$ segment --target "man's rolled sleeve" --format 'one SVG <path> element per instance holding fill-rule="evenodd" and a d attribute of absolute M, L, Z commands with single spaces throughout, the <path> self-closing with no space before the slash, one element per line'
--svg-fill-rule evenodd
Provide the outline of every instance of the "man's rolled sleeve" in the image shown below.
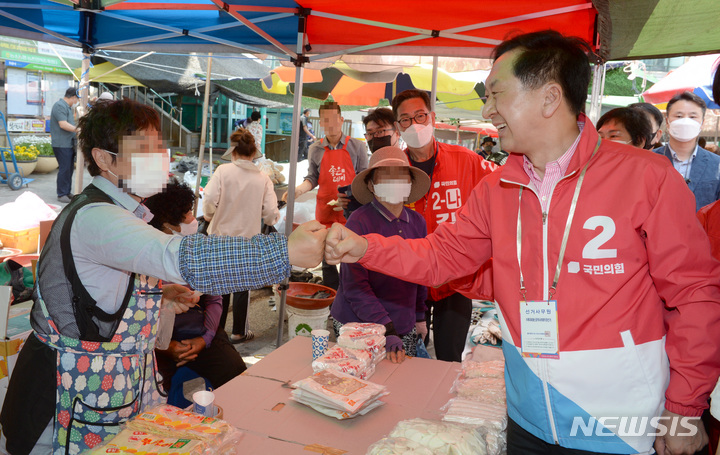
<path fill-rule="evenodd" d="M 241 237 L 193 235 L 183 238 L 180 247 L 180 273 L 191 287 L 201 292 L 213 295 L 222 295 L 252 289 L 256 289 L 280 282 L 289 276 L 291 268 L 289 263 L 286 237 L 276 233 L 269 235 L 257 235 L 250 239 Z"/>

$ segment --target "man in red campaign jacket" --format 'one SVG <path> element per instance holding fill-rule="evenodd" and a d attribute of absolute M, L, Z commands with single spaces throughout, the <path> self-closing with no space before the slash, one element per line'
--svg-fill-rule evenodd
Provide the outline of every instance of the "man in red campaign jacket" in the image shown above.
<path fill-rule="evenodd" d="M 495 51 L 496 60 L 486 82 L 488 98 L 482 112 L 498 129 L 501 142 L 510 155 L 506 164 L 481 181 L 456 214 L 456 223 L 443 223 L 423 240 L 355 234 L 336 223 L 326 237 L 326 262 L 359 262 L 364 268 L 421 284 L 437 285 L 476 273 L 492 255 L 493 291 L 501 323 L 508 417 L 507 455 L 646 454 L 692 455 L 709 442 L 700 418 L 720 372 L 720 263 L 711 256 L 708 240 L 696 218 L 693 194 L 668 159 L 628 145 L 602 140 L 583 111 L 590 79 L 589 45 L 551 30 L 520 35 L 503 42 Z"/>
<path fill-rule="evenodd" d="M 435 113 L 431 111 L 429 97 L 425 91 L 407 90 L 396 95 L 392 101 L 392 108 L 400 134 L 407 146 L 406 152 L 412 166 L 418 167 L 431 177 L 431 188 L 425 196 L 408 207 L 423 215 L 427 223 L 428 232 L 432 233 L 443 222 L 455 223 L 456 212 L 469 197 L 473 189 L 482 178 L 498 167 L 465 147 L 438 142 L 434 137 Z M 439 360 L 460 361 L 471 319 L 472 304 L 470 299 L 454 291 L 447 285 L 429 289 L 428 310 L 426 320 L 429 326 L 432 317 L 433 334 L 436 355 Z"/>

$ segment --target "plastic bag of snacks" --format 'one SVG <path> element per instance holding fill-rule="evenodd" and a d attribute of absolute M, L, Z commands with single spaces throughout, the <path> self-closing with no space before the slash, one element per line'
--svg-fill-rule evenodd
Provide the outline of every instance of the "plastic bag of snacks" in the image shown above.
<path fill-rule="evenodd" d="M 360 330 L 348 330 L 340 334 L 340 335 L 337 339 L 337 344 L 342 347 L 355 349 L 368 350 L 374 354 L 380 354 L 380 352 L 384 350 L 386 340 L 384 335 L 380 335 L 376 333 Z"/>
<path fill-rule="evenodd" d="M 458 378 L 455 382 L 451 391 L 457 393 L 458 397 L 478 402 L 498 405 L 502 406 L 506 406 L 506 395 L 504 379 L 500 378 L 476 377 L 478 378 Z"/>
<path fill-rule="evenodd" d="M 336 345 L 328 350 L 324 355 L 312 362 L 313 371 L 316 372 L 326 369 L 331 369 L 345 373 L 364 379 L 369 378 L 374 372 L 374 365 L 372 362 L 372 354 L 367 351 L 341 347 Z"/>
<path fill-rule="evenodd" d="M 233 448 L 242 437 L 244 433 L 222 420 L 204 416 L 169 405 L 159 405 L 138 415 L 127 423 L 127 429 L 145 432 L 160 436 L 172 437 L 191 440 L 199 440 L 205 442 L 211 450 L 211 453 L 222 453 Z"/>
<path fill-rule="evenodd" d="M 479 362 L 473 360 L 470 358 L 463 361 L 462 364 L 463 377 L 468 378 L 486 377 L 493 378 L 504 378 L 504 368 L 505 362 L 502 360 L 498 360 Z"/>
<path fill-rule="evenodd" d="M 430 449 L 433 454 L 444 455 L 487 455 L 487 450 L 485 440 L 477 429 L 465 425 L 421 419 L 418 418 L 399 422 L 389 435 L 392 438 L 405 438 L 418 443 L 423 447 Z"/>
<path fill-rule="evenodd" d="M 382 400 L 377 400 L 370 402 L 353 414 L 328 406 L 324 400 L 319 399 L 312 394 L 299 389 L 297 389 L 292 392 L 291 397 L 294 400 L 306 405 L 323 414 L 340 420 L 350 419 L 358 416 L 366 414 L 372 410 L 384 404 Z"/>
<path fill-rule="evenodd" d="M 434 452 L 428 448 L 422 446 L 417 442 L 404 438 L 384 438 L 370 446 L 365 455 L 434 455 Z"/>
<path fill-rule="evenodd" d="M 369 323 L 355 322 L 351 322 L 341 326 L 339 333 L 342 334 L 348 331 L 360 331 L 369 332 L 384 336 L 386 332 L 386 328 L 383 324 Z"/>
<path fill-rule="evenodd" d="M 299 389 L 307 393 L 299 394 L 293 393 L 293 399 L 304 404 L 303 397 L 312 397 L 313 401 L 334 409 L 354 414 L 388 393 L 385 386 L 362 380 L 347 374 L 331 370 L 323 370 L 293 384 L 294 389 Z"/>
<path fill-rule="evenodd" d="M 90 455 L 102 455 L 106 454 L 123 455 L 127 454 L 140 455 L 152 454 L 159 455 L 169 454 L 182 455 L 202 455 L 212 452 L 207 452 L 208 448 L 208 444 L 200 440 L 193 440 L 167 436 L 161 436 L 141 431 L 124 428 L 108 442 L 87 452 Z"/>
<path fill-rule="evenodd" d="M 490 430 L 498 432 L 506 429 L 507 423 L 507 410 L 505 406 L 481 403 L 475 401 L 458 398 L 452 398 L 442 409 L 446 411 L 442 421 L 448 421 L 486 427 Z"/>

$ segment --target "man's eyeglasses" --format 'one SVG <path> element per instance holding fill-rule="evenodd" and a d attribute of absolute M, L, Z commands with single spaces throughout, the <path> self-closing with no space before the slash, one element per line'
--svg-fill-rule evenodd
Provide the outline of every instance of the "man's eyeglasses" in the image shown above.
<path fill-rule="evenodd" d="M 387 128 L 383 129 L 377 130 L 373 132 L 368 132 L 364 134 L 364 137 L 368 140 L 375 138 L 382 137 L 386 136 L 390 134 L 394 131 L 393 128 Z"/>
<path fill-rule="evenodd" d="M 402 118 L 398 120 L 399 125 L 404 128 L 408 128 L 412 124 L 413 120 L 417 124 L 425 124 L 429 114 L 430 113 L 424 112 L 416 114 L 414 117 L 408 117 Z"/>

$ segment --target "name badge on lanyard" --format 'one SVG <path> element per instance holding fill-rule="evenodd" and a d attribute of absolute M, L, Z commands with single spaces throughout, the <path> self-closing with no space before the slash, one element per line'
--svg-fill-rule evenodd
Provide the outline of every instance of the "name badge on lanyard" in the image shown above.
<path fill-rule="evenodd" d="M 559 339 L 557 309 L 557 300 L 548 300 L 546 301 L 520 301 L 521 327 L 521 348 L 523 357 L 550 358 L 559 359 Z"/>

